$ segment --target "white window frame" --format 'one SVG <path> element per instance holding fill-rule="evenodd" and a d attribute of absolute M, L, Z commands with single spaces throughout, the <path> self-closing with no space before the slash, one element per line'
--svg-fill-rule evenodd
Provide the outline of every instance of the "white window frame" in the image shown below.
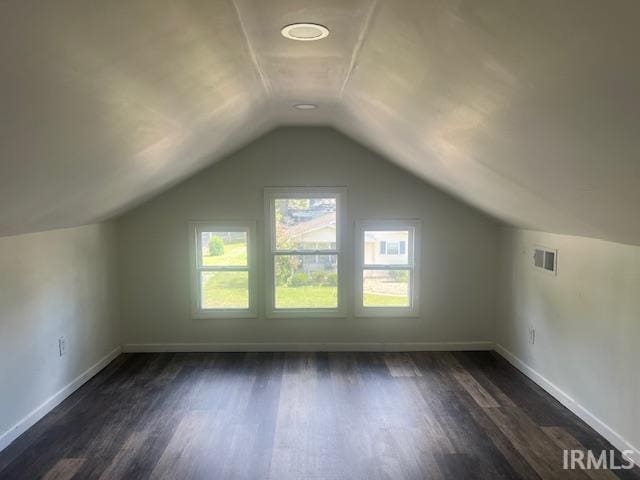
<path fill-rule="evenodd" d="M 191 267 L 191 316 L 195 319 L 238 318 L 257 318 L 257 262 L 255 245 L 256 231 L 256 223 L 252 221 L 195 221 L 189 223 L 190 263 Z M 202 271 L 248 271 L 248 290 L 249 308 L 226 308 L 206 309 L 201 306 L 201 275 Z M 206 231 L 223 232 L 245 232 L 247 236 L 247 266 L 202 266 L 201 261 L 201 233 Z"/>
<path fill-rule="evenodd" d="M 345 288 L 346 262 L 344 252 L 344 238 L 346 223 L 346 187 L 268 187 L 264 189 L 266 233 L 266 266 L 265 270 L 266 278 L 266 318 L 317 318 L 321 317 L 336 318 L 344 317 L 346 308 L 346 295 Z M 275 259 L 277 255 L 335 255 L 337 259 L 337 273 L 338 277 L 337 288 L 337 308 L 275 308 Z M 305 250 L 277 250 L 276 245 L 275 216 L 275 200 L 285 198 L 336 198 L 336 245 L 334 249 Z"/>
<path fill-rule="evenodd" d="M 420 268 L 421 222 L 417 220 L 361 220 L 356 223 L 356 264 L 355 287 L 355 314 L 359 317 L 419 317 Z M 408 307 L 370 307 L 364 306 L 363 287 L 363 275 L 365 270 L 406 270 L 410 271 L 409 280 L 409 299 L 410 303 Z M 365 265 L 365 240 L 364 235 L 365 231 L 400 231 L 406 229 L 409 233 L 406 248 L 408 259 L 408 264 L 391 264 Z"/>

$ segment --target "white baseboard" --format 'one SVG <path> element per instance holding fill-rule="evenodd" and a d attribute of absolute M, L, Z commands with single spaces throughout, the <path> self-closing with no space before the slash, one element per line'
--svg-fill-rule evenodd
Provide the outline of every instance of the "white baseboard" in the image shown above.
<path fill-rule="evenodd" d="M 0 434 L 0 452 L 7 447 L 18 437 L 42 418 L 75 391 L 106 366 L 121 353 L 121 347 L 117 347 L 61 389 L 46 400 L 27 415 L 6 431 Z"/>
<path fill-rule="evenodd" d="M 503 357 L 510 363 L 538 385 L 586 423 L 612 444 L 615 448 L 621 451 L 629 451 L 634 452 L 627 457 L 637 465 L 640 466 L 640 450 L 632 445 L 622 436 L 600 419 L 562 390 L 534 369 L 501 345 L 495 344 L 495 351 Z"/>
<path fill-rule="evenodd" d="M 225 343 L 163 343 L 127 344 L 123 345 L 123 351 L 128 353 L 157 352 L 286 352 L 351 351 L 434 351 L 493 350 L 494 346 L 493 342 L 483 341 L 474 341 L 470 342 L 434 342 L 368 343 L 348 343 L 334 342 L 324 343 L 320 342 L 302 343 Z"/>

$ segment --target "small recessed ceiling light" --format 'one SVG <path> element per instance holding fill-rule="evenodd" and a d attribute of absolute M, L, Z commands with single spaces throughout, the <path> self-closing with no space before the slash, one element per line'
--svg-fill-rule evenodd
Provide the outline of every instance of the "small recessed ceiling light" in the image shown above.
<path fill-rule="evenodd" d="M 315 104 L 305 103 L 303 104 L 295 104 L 294 107 L 295 108 L 299 110 L 313 110 L 318 108 L 319 107 Z"/>
<path fill-rule="evenodd" d="M 292 40 L 303 41 L 313 41 L 323 39 L 329 35 L 329 31 L 324 25 L 309 23 L 296 23 L 294 24 L 288 25 L 282 28 L 281 32 L 284 37 Z"/>

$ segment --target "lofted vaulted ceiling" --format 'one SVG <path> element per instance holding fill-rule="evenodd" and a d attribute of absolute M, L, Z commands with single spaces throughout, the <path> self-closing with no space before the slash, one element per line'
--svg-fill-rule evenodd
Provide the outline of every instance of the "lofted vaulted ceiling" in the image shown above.
<path fill-rule="evenodd" d="M 71 1 L 10 0 L 0 3 L 0 236 L 88 223 L 114 216 L 173 184 L 278 125 L 307 124 L 331 125 L 379 152 L 406 169 L 501 220 L 519 226 L 640 244 L 640 60 L 638 56 L 640 4 L 637 0 L 181 0 Z M 279 35 L 282 26 L 299 21 L 325 24 L 332 33 L 318 42 L 294 42 Z M 297 111 L 290 106 L 303 101 L 320 105 L 316 111 Z"/>

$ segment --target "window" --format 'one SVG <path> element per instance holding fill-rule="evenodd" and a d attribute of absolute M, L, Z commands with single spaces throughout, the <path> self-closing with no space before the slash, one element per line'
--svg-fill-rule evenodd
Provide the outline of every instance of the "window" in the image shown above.
<path fill-rule="evenodd" d="M 357 232 L 358 238 L 357 248 L 358 268 L 356 276 L 356 313 L 360 316 L 418 316 L 418 286 L 419 276 L 417 259 L 418 255 L 420 224 L 416 221 L 363 221 L 358 224 Z"/>
<path fill-rule="evenodd" d="M 387 255 L 398 255 L 399 253 L 399 242 L 392 242 L 394 241 L 387 243 L 387 252 L 386 250 Z"/>
<path fill-rule="evenodd" d="M 269 258 L 267 273 L 268 294 L 267 313 L 269 317 L 323 316 L 343 315 L 343 293 L 340 287 L 343 275 L 341 257 L 342 214 L 344 207 L 344 188 L 270 188 L 265 190 L 266 215 L 269 235 L 267 247 Z"/>
<path fill-rule="evenodd" d="M 230 222 L 215 223 L 198 222 L 190 224 L 190 233 L 192 249 L 192 314 L 194 318 L 248 318 L 256 316 L 255 287 L 255 274 L 254 270 L 255 258 L 253 243 L 254 239 L 255 225 L 250 223 Z"/>
<path fill-rule="evenodd" d="M 379 253 L 382 255 L 404 255 L 406 252 L 406 240 L 396 241 L 385 241 L 383 240 L 379 242 Z"/>

